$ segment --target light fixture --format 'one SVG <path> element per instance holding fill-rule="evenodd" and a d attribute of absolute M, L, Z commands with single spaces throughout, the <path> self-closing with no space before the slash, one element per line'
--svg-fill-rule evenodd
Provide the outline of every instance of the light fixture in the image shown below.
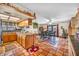
<path fill-rule="evenodd" d="M 0 13 L 0 18 L 3 19 L 8 19 L 9 16 L 1 14 Z"/>
<path fill-rule="evenodd" d="M 10 19 L 8 20 L 13 21 L 19 21 L 21 19 L 14 17 L 10 17 Z"/>

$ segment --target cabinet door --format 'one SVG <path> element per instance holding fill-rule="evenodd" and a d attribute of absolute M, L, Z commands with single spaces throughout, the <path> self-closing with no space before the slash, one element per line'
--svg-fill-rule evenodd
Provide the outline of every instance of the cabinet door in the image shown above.
<path fill-rule="evenodd" d="M 23 38 L 24 37 L 20 36 L 20 43 L 22 46 L 22 42 Z"/>
<path fill-rule="evenodd" d="M 9 36 L 9 41 L 16 41 L 16 35 L 17 37 L 16 33 L 10 33 Z"/>
<path fill-rule="evenodd" d="M 19 44 L 19 38 L 20 38 L 18 34 L 17 36 L 17 41 Z"/>
<path fill-rule="evenodd" d="M 28 39 L 29 41 L 29 36 L 27 34 L 25 41 L 25 48 L 28 49 L 28 42 L 29 44 Z"/>
<path fill-rule="evenodd" d="M 23 36 L 19 34 L 18 36 L 17 34 L 17 41 L 21 46 L 25 46 L 22 44 L 24 43 L 23 40 Z"/>
<path fill-rule="evenodd" d="M 2 37 L 3 43 L 9 42 L 8 38 L 8 34 L 6 33 L 2 33 Z"/>
<path fill-rule="evenodd" d="M 32 25 L 32 19 L 29 18 L 28 21 L 28 25 Z"/>
<path fill-rule="evenodd" d="M 17 41 L 21 46 L 21 35 L 17 35 Z"/>
<path fill-rule="evenodd" d="M 31 47 L 32 47 L 33 43 L 33 36 L 31 35 L 27 35 L 26 37 L 25 46 L 26 44 L 26 49 L 27 49 Z"/>
<path fill-rule="evenodd" d="M 10 33 L 6 32 L 2 34 L 2 39 L 4 43 L 14 41 L 16 41 L 17 36 L 16 33 Z"/>
<path fill-rule="evenodd" d="M 22 37 L 21 43 L 24 48 L 25 48 L 25 37 Z"/>
<path fill-rule="evenodd" d="M 8 34 L 8 38 L 9 42 L 14 41 L 16 41 L 16 33 L 12 32 L 8 33 L 6 34 Z"/>

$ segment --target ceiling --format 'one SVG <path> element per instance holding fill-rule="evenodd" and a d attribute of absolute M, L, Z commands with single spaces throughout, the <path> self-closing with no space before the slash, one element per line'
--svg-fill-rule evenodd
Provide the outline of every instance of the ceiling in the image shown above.
<path fill-rule="evenodd" d="M 48 20 L 52 20 L 52 22 L 59 21 L 69 21 L 71 17 L 72 17 L 76 14 L 77 10 L 77 9 L 79 6 L 79 4 L 77 3 L 14 3 L 16 6 L 21 7 L 23 8 L 19 8 L 25 10 L 25 11 L 36 12 L 36 17 L 37 15 L 38 22 L 45 22 L 46 19 L 48 23 Z M 7 6 L 0 6 L 0 13 L 7 14 L 7 12 L 11 14 L 10 15 L 17 17 L 21 19 L 26 19 L 30 16 L 26 17 L 26 15 L 22 14 Z"/>
<path fill-rule="evenodd" d="M 73 16 L 74 16 L 76 12 L 78 7 L 79 7 L 79 4 L 75 3 L 19 3 L 21 4 L 17 3 L 19 4 L 15 3 L 18 5 L 25 8 L 26 9 L 27 8 L 35 12 L 39 15 L 48 19 L 69 19 Z"/>

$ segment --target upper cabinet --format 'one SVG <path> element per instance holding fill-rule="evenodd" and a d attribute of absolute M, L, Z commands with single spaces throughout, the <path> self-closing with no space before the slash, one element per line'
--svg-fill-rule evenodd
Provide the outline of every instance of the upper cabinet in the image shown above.
<path fill-rule="evenodd" d="M 27 26 L 28 26 L 28 20 L 25 20 L 20 22 L 19 21 L 18 26 L 22 27 Z"/>
<path fill-rule="evenodd" d="M 29 18 L 28 19 L 22 20 L 18 22 L 18 26 L 22 27 L 32 25 L 32 20 L 34 19 Z"/>
<path fill-rule="evenodd" d="M 28 21 L 28 25 L 32 25 L 32 19 L 29 18 Z"/>

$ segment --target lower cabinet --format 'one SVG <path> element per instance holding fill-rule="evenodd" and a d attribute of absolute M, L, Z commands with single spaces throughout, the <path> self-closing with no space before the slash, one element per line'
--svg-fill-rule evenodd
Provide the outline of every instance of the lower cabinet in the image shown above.
<path fill-rule="evenodd" d="M 6 32 L 4 33 L 2 33 L 2 39 L 3 43 L 9 42 L 8 36 L 9 37 Z"/>
<path fill-rule="evenodd" d="M 16 41 L 17 37 L 17 34 L 14 32 L 4 32 L 3 31 L 2 36 L 3 43 L 11 42 L 12 41 Z"/>
<path fill-rule="evenodd" d="M 25 45 L 26 50 L 27 49 L 31 47 L 32 47 L 34 38 L 34 35 L 28 35 L 26 36 Z"/>
<path fill-rule="evenodd" d="M 23 38 L 21 42 L 23 47 L 25 48 L 25 38 Z"/>
<path fill-rule="evenodd" d="M 28 49 L 28 48 L 32 47 L 34 41 L 36 36 L 34 35 L 23 35 L 19 34 L 17 37 L 17 41 L 20 45 L 26 49 Z"/>
<path fill-rule="evenodd" d="M 9 40 L 10 41 L 16 41 L 17 37 L 16 33 L 10 33 L 9 38 L 8 36 Z"/>
<path fill-rule="evenodd" d="M 17 34 L 17 42 L 20 43 L 20 38 Z"/>

